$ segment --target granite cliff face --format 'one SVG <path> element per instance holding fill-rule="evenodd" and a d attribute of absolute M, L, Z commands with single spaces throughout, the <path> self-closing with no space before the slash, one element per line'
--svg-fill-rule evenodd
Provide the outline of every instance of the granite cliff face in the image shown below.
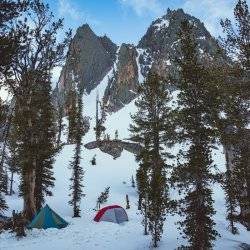
<path fill-rule="evenodd" d="M 139 61 L 141 68 L 141 74 L 145 77 L 151 68 L 163 77 L 168 73 L 166 72 L 175 70 L 175 66 L 173 62 L 176 57 L 178 57 L 179 45 L 178 33 L 180 29 L 181 22 L 185 20 L 189 20 L 189 22 L 193 24 L 194 30 L 194 35 L 197 39 L 199 48 L 200 55 L 208 55 L 212 56 L 216 54 L 219 48 L 215 39 L 207 30 L 202 22 L 198 19 L 190 15 L 185 13 L 182 9 L 174 10 L 172 11 L 168 9 L 167 14 L 158 19 L 154 21 L 148 29 L 146 33 L 139 42 L 137 47 L 140 52 Z"/>
<path fill-rule="evenodd" d="M 62 70 L 57 87 L 58 95 L 61 101 L 65 103 L 65 98 L 68 91 L 73 88 L 77 84 L 88 93 L 96 87 L 111 68 L 115 60 L 117 47 L 107 36 L 100 37 L 96 36 L 89 26 L 90 25 L 85 24 L 77 29 L 76 33 L 69 47 L 67 58 L 66 62 Z"/>
<path fill-rule="evenodd" d="M 131 101 L 135 98 L 137 94 L 138 78 L 138 66 L 136 61 L 138 54 L 136 48 L 132 45 L 122 44 L 118 52 L 118 58 L 116 67 L 113 72 L 113 76 L 109 79 L 107 87 L 104 94 L 104 102 L 107 106 L 109 112 L 114 112 L 120 109 Z"/>
<path fill-rule="evenodd" d="M 70 45 L 66 62 L 62 70 L 58 85 L 55 91 L 60 103 L 65 103 L 65 99 L 68 91 L 77 84 L 88 94 L 99 84 L 108 72 L 112 71 L 102 98 L 109 112 L 116 112 L 134 99 L 137 95 L 137 90 L 138 84 L 142 83 L 148 72 L 151 69 L 157 72 L 160 76 L 165 77 L 169 71 L 173 72 L 176 68 L 173 61 L 177 55 L 179 45 L 178 34 L 181 22 L 186 19 L 193 23 L 195 35 L 197 38 L 201 55 L 206 55 L 213 56 L 219 48 L 216 41 L 206 29 L 203 23 L 198 19 L 188 14 L 184 13 L 182 9 L 171 11 L 169 9 L 165 15 L 152 22 L 146 33 L 141 39 L 138 45 L 123 44 L 119 47 L 110 40 L 107 36 L 99 37 L 95 34 L 87 24 L 79 27 Z"/>

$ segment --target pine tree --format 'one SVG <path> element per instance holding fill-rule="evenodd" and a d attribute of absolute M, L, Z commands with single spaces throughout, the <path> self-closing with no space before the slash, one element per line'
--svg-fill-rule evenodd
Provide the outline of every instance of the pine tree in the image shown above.
<path fill-rule="evenodd" d="M 0 169 L 0 214 L 1 216 L 3 212 L 8 209 L 7 203 L 6 203 L 4 195 L 5 193 L 4 182 L 4 178 L 3 171 L 4 170 Z"/>
<path fill-rule="evenodd" d="M 115 133 L 115 140 L 118 140 L 118 130 L 116 130 Z"/>
<path fill-rule="evenodd" d="M 169 198 L 168 197 L 168 186 L 166 176 L 166 171 L 167 165 L 165 162 L 165 158 L 170 156 L 163 151 L 162 145 L 166 140 L 165 134 L 170 135 L 172 132 L 170 118 L 170 109 L 167 105 L 170 99 L 166 81 L 162 81 L 158 76 L 150 72 L 147 79 L 139 90 L 140 95 L 136 103 L 138 110 L 136 114 L 132 117 L 133 123 L 130 128 L 133 140 L 144 144 L 144 148 L 137 158 L 140 163 L 140 167 L 137 173 L 138 190 L 140 198 L 144 200 L 143 203 L 144 208 L 141 210 L 146 216 L 143 223 L 146 224 L 148 219 L 148 229 L 152 236 L 153 247 L 157 247 L 163 231 L 163 225 L 166 215 L 166 210 Z"/>
<path fill-rule="evenodd" d="M 148 154 L 146 153 L 148 152 L 147 143 L 145 145 L 145 151 L 144 149 L 138 157 L 137 155 L 137 160 L 140 161 L 138 170 L 137 171 L 136 176 L 137 188 L 139 197 L 138 204 L 138 210 L 140 210 L 143 215 L 143 219 L 142 223 L 144 227 L 144 235 L 148 235 L 148 206 L 149 180 L 149 173 L 151 165 L 150 158 Z"/>
<path fill-rule="evenodd" d="M 104 103 L 103 103 L 99 100 L 99 96 L 97 93 L 96 100 L 96 123 L 94 128 L 96 135 L 96 140 L 99 141 L 101 140 L 101 136 L 105 133 L 106 128 L 105 128 L 104 124 L 106 117 L 106 112 Z M 98 109 L 101 108 L 101 110 Z"/>
<path fill-rule="evenodd" d="M 126 193 L 126 209 L 130 209 L 130 204 L 128 195 Z"/>
<path fill-rule="evenodd" d="M 3 211 L 7 209 L 7 205 L 5 200 L 4 197 L 4 170 L 2 164 L 0 166 L 0 213 L 1 215 Z M 0 124 L 2 129 L 2 124 L 4 124 L 6 118 L 5 111 L 1 98 L 0 99 Z"/>
<path fill-rule="evenodd" d="M 72 144 L 76 143 L 77 133 L 78 132 L 77 129 L 77 92 L 75 89 L 71 89 L 73 90 L 70 90 L 67 97 L 68 115 L 68 122 L 69 120 L 68 127 L 68 143 Z"/>
<path fill-rule="evenodd" d="M 97 202 L 96 209 L 99 210 L 100 210 L 100 206 L 106 202 L 107 202 L 109 195 L 110 187 L 106 187 L 104 191 L 102 192 L 101 193 L 97 200 Z"/>
<path fill-rule="evenodd" d="M 132 174 L 131 181 L 131 185 L 134 189 L 135 187 L 135 183 L 133 175 Z"/>
<path fill-rule="evenodd" d="M 94 155 L 91 161 L 90 161 L 92 165 L 96 165 L 96 155 Z"/>
<path fill-rule="evenodd" d="M 56 138 L 56 126 L 55 122 L 54 117 L 55 110 L 54 110 L 51 98 L 51 83 L 48 78 L 40 79 L 41 80 L 40 84 L 37 84 L 38 89 L 36 101 L 42 103 L 42 106 L 39 106 L 40 111 L 40 115 L 38 119 L 38 135 L 36 167 L 36 174 L 35 178 L 36 180 L 34 193 L 36 206 L 36 210 L 39 211 L 44 203 L 45 199 L 45 196 L 52 196 L 52 192 L 51 190 L 54 186 L 55 179 L 53 176 L 53 164 L 55 160 L 54 157 L 56 153 L 56 146 L 55 142 Z"/>
<path fill-rule="evenodd" d="M 19 49 L 20 45 L 19 34 L 13 33 L 10 27 L 9 23 L 14 20 L 15 20 L 22 14 L 27 10 L 28 5 L 28 1 L 22 1 L 2 0 L 0 4 L 0 59 L 1 57 L 0 66 L 0 87 L 5 86 L 10 87 L 6 84 L 5 79 L 10 79 L 14 75 L 13 70 L 11 66 L 13 63 L 13 55 L 15 55 Z M 4 198 L 4 188 L 3 163 L 5 155 L 5 149 L 4 152 L 2 151 L 0 167 L 0 215 L 8 208 L 6 202 Z M 0 124 L 2 129 L 2 124 L 5 124 L 6 119 L 5 114 L 5 109 L 0 99 Z"/>
<path fill-rule="evenodd" d="M 10 131 L 10 135 L 8 141 L 8 147 L 10 156 L 7 162 L 8 167 L 9 165 L 9 170 L 11 174 L 10 180 L 10 184 L 9 195 L 11 196 L 14 192 L 13 188 L 14 178 L 14 174 L 18 173 L 19 175 L 20 169 L 18 166 L 17 151 L 17 145 L 16 140 L 17 142 L 17 136 L 15 133 L 15 128 L 13 123 Z"/>
<path fill-rule="evenodd" d="M 51 72 L 54 67 L 60 65 L 65 56 L 65 52 L 71 36 L 70 32 L 66 34 L 66 38 L 59 44 L 57 40 L 57 33 L 62 27 L 62 20 L 53 20 L 53 15 L 50 11 L 48 6 L 39 0 L 35 0 L 30 2 L 29 8 L 30 14 L 25 18 L 20 17 L 11 27 L 12 33 L 17 35 L 22 45 L 12 56 L 12 60 L 9 66 L 13 74 L 12 76 L 6 75 L 7 79 L 6 84 L 14 96 L 15 104 L 15 116 L 14 120 L 16 129 L 18 147 L 17 152 L 18 166 L 20 167 L 21 181 L 20 194 L 24 200 L 24 214 L 27 219 L 32 219 L 36 211 L 35 191 L 36 185 L 36 171 L 40 168 L 38 164 L 40 164 L 39 159 L 41 156 L 36 154 L 41 153 L 39 148 L 41 144 L 41 137 L 39 133 L 39 129 L 43 103 L 37 103 L 38 92 L 42 90 L 41 85 L 41 81 L 50 81 L 51 77 Z"/>
<path fill-rule="evenodd" d="M 13 32 L 11 22 L 16 21 L 18 17 L 20 17 L 29 8 L 30 2 L 26 0 L 15 1 L 13 0 L 2 0 L 0 4 L 0 56 L 1 60 L 0 65 L 0 86 L 5 85 L 6 87 L 5 79 L 8 79 L 14 75 L 14 72 L 12 67 L 14 62 L 13 58 L 19 51 L 21 46 L 20 33 L 16 32 Z"/>
<path fill-rule="evenodd" d="M 207 94 L 209 79 L 202 61 L 198 54 L 198 46 L 193 34 L 193 26 L 187 21 L 183 21 L 179 35 L 180 41 L 181 59 L 176 59 L 180 70 L 179 75 L 179 86 L 180 92 L 178 96 L 178 106 L 176 114 L 176 120 L 179 128 L 178 133 L 178 138 L 180 142 L 188 143 L 190 146 L 184 151 L 179 151 L 177 168 L 174 170 L 173 176 L 179 189 L 186 196 L 179 201 L 180 211 L 180 215 L 185 216 L 184 220 L 179 222 L 180 227 L 188 241 L 190 249 L 211 249 L 214 241 L 218 235 L 215 229 L 215 223 L 212 218 L 215 213 L 213 206 L 212 190 L 210 185 L 215 181 L 215 177 L 211 172 L 214 167 L 211 154 L 210 144 L 214 137 L 214 130 L 209 126 L 210 116 L 210 108 Z"/>
<path fill-rule="evenodd" d="M 224 181 L 224 185 L 223 185 L 225 192 L 226 205 L 227 213 L 227 219 L 229 222 L 229 229 L 232 234 L 237 234 L 238 232 L 238 230 L 235 224 L 236 219 L 237 207 L 238 207 L 237 196 L 238 191 L 237 190 L 235 187 L 235 178 L 234 178 L 231 176 L 235 173 L 228 168 L 226 171 Z"/>
<path fill-rule="evenodd" d="M 57 134 L 58 132 L 57 137 L 57 147 L 58 149 L 61 143 L 61 138 L 64 127 L 63 121 L 64 109 L 63 105 L 59 103 L 58 102 L 58 106 L 57 121 L 57 131 L 58 129 Z"/>
<path fill-rule="evenodd" d="M 83 123 L 82 110 L 83 112 L 82 96 L 83 96 L 79 90 L 78 92 L 78 96 L 77 101 L 78 105 L 77 110 L 77 126 L 76 143 L 74 155 L 73 159 L 70 164 L 70 168 L 72 169 L 72 176 L 70 180 L 72 183 L 70 186 L 70 190 L 72 191 L 71 195 L 71 199 L 68 203 L 73 206 L 73 217 L 80 217 L 80 211 L 81 213 L 80 206 L 81 198 L 85 196 L 83 192 L 83 184 L 82 184 L 84 172 L 80 164 L 81 156 L 82 137 L 83 135 Z"/>
<path fill-rule="evenodd" d="M 232 173 L 231 178 L 236 183 L 234 193 L 238 191 L 238 200 L 241 210 L 241 219 L 248 229 L 250 229 L 250 179 L 249 156 L 250 158 L 249 142 L 245 139 L 249 134 L 246 129 L 248 122 L 249 111 L 250 85 L 249 77 L 250 71 L 250 15 L 247 1 L 243 0 L 238 0 L 234 9 L 235 25 L 228 19 L 220 21 L 225 34 L 225 38 L 221 39 L 224 50 L 227 52 L 227 56 L 232 59 L 233 64 L 230 68 L 230 73 L 226 80 L 228 88 L 225 96 L 227 101 L 225 107 L 225 111 L 227 118 L 227 130 L 231 131 L 223 137 L 228 143 L 227 148 L 232 147 L 235 155 L 235 158 L 230 170 Z"/>

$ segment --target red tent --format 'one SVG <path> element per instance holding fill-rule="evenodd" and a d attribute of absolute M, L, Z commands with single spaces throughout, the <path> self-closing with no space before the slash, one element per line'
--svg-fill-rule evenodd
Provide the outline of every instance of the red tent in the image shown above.
<path fill-rule="evenodd" d="M 113 222 L 118 224 L 124 222 L 124 221 L 128 221 L 128 217 L 126 211 L 121 206 L 115 205 L 111 205 L 113 206 L 107 206 L 99 210 L 94 219 L 94 221 L 98 222 L 103 221 Z"/>

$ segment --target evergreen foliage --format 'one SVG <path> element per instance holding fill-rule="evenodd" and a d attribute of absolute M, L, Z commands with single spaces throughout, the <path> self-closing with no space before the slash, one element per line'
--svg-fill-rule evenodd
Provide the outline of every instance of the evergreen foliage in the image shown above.
<path fill-rule="evenodd" d="M 68 116 L 68 143 L 72 144 L 76 143 L 77 137 L 77 132 L 78 134 L 77 127 L 77 92 L 75 89 L 71 89 L 68 94 L 67 98 Z"/>
<path fill-rule="evenodd" d="M 96 155 L 94 155 L 91 161 L 91 163 L 92 165 L 96 165 Z"/>
<path fill-rule="evenodd" d="M 8 208 L 4 197 L 5 192 L 4 175 L 4 171 L 3 164 L 1 164 L 0 167 L 0 215 Z M 0 97 L 0 128 L 3 129 L 3 124 L 5 124 L 6 116 L 6 114 L 4 106 Z M 2 137 L 1 140 L 3 139 Z M 2 152 L 2 149 L 1 150 Z"/>
<path fill-rule="evenodd" d="M 96 206 L 97 210 L 100 210 L 100 206 L 106 202 L 107 202 L 109 195 L 110 187 L 106 187 L 104 191 L 102 192 L 101 193 L 99 197 L 97 199 L 97 204 Z"/>
<path fill-rule="evenodd" d="M 16 130 L 17 140 L 17 160 L 21 175 L 21 186 L 20 193 L 23 197 L 24 201 L 24 214 L 27 219 L 32 219 L 37 210 L 35 194 L 37 187 L 42 193 L 38 203 L 38 208 L 44 194 L 50 194 L 47 188 L 52 186 L 53 179 L 51 169 L 53 161 L 52 159 L 55 153 L 52 149 L 52 143 L 54 143 L 52 128 L 53 126 L 51 116 L 51 102 L 46 100 L 47 96 L 43 95 L 43 91 L 50 96 L 51 72 L 54 67 L 60 65 L 65 56 L 65 51 L 71 37 L 71 32 L 68 32 L 65 39 L 60 43 L 57 42 L 57 33 L 62 27 L 62 19 L 53 21 L 53 15 L 50 11 L 48 5 L 39 0 L 29 1 L 29 11 L 30 15 L 22 16 L 15 22 L 9 22 L 5 31 L 8 34 L 12 34 L 16 48 L 11 56 L 11 60 L 4 67 L 9 69 L 3 72 L 5 79 L 4 84 L 13 94 L 15 102 L 14 126 Z M 41 176 L 42 180 L 38 178 L 36 183 L 36 175 Z M 47 117 L 49 118 L 41 121 L 41 117 Z M 43 146 L 46 147 L 46 143 L 49 149 L 44 150 Z M 48 142 L 44 141 L 48 136 Z M 42 108 L 45 106 L 48 110 Z M 42 125 L 42 131 L 40 131 Z"/>
<path fill-rule="evenodd" d="M 80 164 L 81 156 L 82 137 L 84 132 L 83 127 L 83 120 L 82 113 L 83 111 L 82 94 L 79 89 L 78 91 L 77 100 L 77 120 L 76 128 L 77 132 L 76 137 L 76 143 L 74 155 L 73 159 L 70 164 L 70 168 L 72 169 L 72 176 L 70 179 L 71 182 L 70 189 L 72 191 L 71 195 L 71 199 L 69 203 L 73 208 L 73 217 L 80 217 L 80 211 L 81 213 L 80 206 L 81 198 L 85 196 L 83 192 L 83 187 L 84 187 L 82 183 L 84 174 L 84 172 Z"/>
<path fill-rule="evenodd" d="M 132 174 L 131 181 L 131 185 L 134 189 L 135 187 L 135 183 L 133 175 Z"/>
<path fill-rule="evenodd" d="M 63 130 L 65 125 L 63 123 L 64 107 L 62 104 L 58 103 L 57 118 L 57 134 L 58 132 L 57 137 L 57 148 L 59 148 L 61 143 L 61 138 Z"/>
<path fill-rule="evenodd" d="M 99 95 L 97 95 L 96 100 L 96 124 L 94 128 L 96 135 L 96 139 L 97 141 L 101 140 L 103 133 L 105 138 L 105 133 L 106 127 L 105 129 L 104 123 L 106 119 L 106 109 L 104 103 L 102 103 L 99 99 Z M 98 109 L 100 108 L 101 110 Z"/>
<path fill-rule="evenodd" d="M 44 203 L 45 196 L 52 196 L 52 189 L 54 185 L 55 178 L 53 176 L 53 165 L 55 160 L 54 158 L 57 152 L 56 149 L 57 148 L 55 143 L 56 137 L 56 125 L 54 117 L 55 110 L 54 110 L 51 98 L 51 81 L 44 79 L 37 87 L 39 86 L 36 101 L 42 103 L 42 108 L 40 105 L 37 111 L 39 114 L 39 118 L 37 126 L 38 132 L 37 134 L 38 138 L 37 157 L 36 170 L 36 174 L 35 178 L 36 180 L 34 193 L 36 206 L 36 210 L 39 211 Z"/>
<path fill-rule="evenodd" d="M 138 156 L 137 159 L 139 162 L 139 168 L 137 175 L 138 192 L 140 197 L 143 208 L 141 211 L 144 215 L 143 225 L 145 229 L 147 222 L 150 234 L 151 232 L 153 245 L 156 248 L 163 232 L 163 226 L 166 216 L 166 210 L 169 199 L 168 196 L 168 185 L 166 177 L 166 168 L 168 167 L 164 159 L 170 157 L 170 155 L 163 151 L 162 145 L 166 142 L 166 138 L 170 138 L 173 131 L 170 120 L 170 109 L 167 105 L 170 99 L 166 81 L 162 81 L 159 77 L 151 72 L 144 83 L 139 90 L 140 95 L 138 99 L 135 103 L 138 110 L 136 114 L 132 116 L 133 123 L 130 128 L 133 140 L 143 144 L 144 148 Z"/>
<path fill-rule="evenodd" d="M 220 21 L 225 34 L 225 38 L 221 39 L 222 45 L 228 56 L 232 61 L 233 65 L 228 66 L 230 72 L 225 77 L 227 85 L 225 96 L 225 100 L 227 100 L 224 105 L 226 117 L 227 133 L 223 135 L 223 140 L 227 147 L 234 156 L 233 162 L 227 165 L 231 181 L 236 184 L 233 186 L 227 185 L 225 190 L 227 197 L 227 207 L 229 207 L 229 218 L 231 217 L 230 213 L 230 201 L 234 200 L 233 206 L 236 207 L 236 202 L 234 198 L 232 200 L 229 196 L 233 194 L 237 195 L 237 203 L 240 207 L 241 212 L 240 219 L 247 228 L 250 229 L 250 173 L 249 160 L 250 156 L 249 141 L 246 139 L 249 135 L 246 129 L 248 123 L 250 98 L 250 46 L 250 15 L 247 1 L 243 0 L 238 0 L 234 10 L 235 24 L 233 24 L 231 20 L 228 19 Z"/>
<path fill-rule="evenodd" d="M 115 133 L 115 140 L 118 140 L 118 136 L 119 138 L 118 134 L 118 130 L 116 130 Z"/>
<path fill-rule="evenodd" d="M 130 209 L 130 204 L 128 195 L 126 193 L 126 209 Z"/>
<path fill-rule="evenodd" d="M 211 249 L 214 241 L 218 235 L 215 229 L 215 223 L 212 218 L 215 213 L 213 206 L 213 202 L 211 185 L 215 180 L 215 176 L 211 173 L 214 168 L 211 153 L 211 146 L 214 136 L 214 132 L 209 123 L 210 119 L 210 107 L 208 97 L 208 75 L 198 55 L 198 46 L 193 34 L 193 26 L 187 21 L 183 21 L 179 35 L 180 41 L 181 57 L 177 61 L 180 70 L 179 79 L 179 86 L 180 92 L 178 96 L 178 108 L 176 111 L 176 121 L 178 129 L 177 135 L 179 142 L 188 143 L 189 147 L 186 151 L 180 151 L 178 157 L 178 163 L 172 177 L 176 183 L 179 189 L 185 196 L 179 203 L 180 213 L 185 219 L 179 222 L 180 228 L 185 233 L 184 238 L 188 239 L 190 249 Z"/>

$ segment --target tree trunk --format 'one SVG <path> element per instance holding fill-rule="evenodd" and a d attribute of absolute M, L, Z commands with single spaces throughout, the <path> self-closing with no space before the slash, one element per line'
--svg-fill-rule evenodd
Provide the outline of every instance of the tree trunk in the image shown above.
<path fill-rule="evenodd" d="M 13 193 L 13 181 L 14 173 L 15 172 L 11 171 L 11 175 L 10 184 L 10 188 L 9 195 L 11 196 Z"/>
<path fill-rule="evenodd" d="M 148 194 L 146 194 L 144 206 L 144 235 L 148 235 L 148 208 L 147 210 L 148 206 Z"/>
<path fill-rule="evenodd" d="M 35 185 L 35 169 L 30 169 L 32 170 L 26 172 L 24 176 L 23 175 L 25 186 L 26 184 L 25 191 L 23 197 L 24 203 L 23 212 L 24 210 L 24 215 L 28 220 L 32 220 L 36 212 L 36 208 L 34 195 Z"/>
<path fill-rule="evenodd" d="M 139 194 L 138 205 L 138 210 L 141 210 L 142 196 L 143 195 Z"/>

